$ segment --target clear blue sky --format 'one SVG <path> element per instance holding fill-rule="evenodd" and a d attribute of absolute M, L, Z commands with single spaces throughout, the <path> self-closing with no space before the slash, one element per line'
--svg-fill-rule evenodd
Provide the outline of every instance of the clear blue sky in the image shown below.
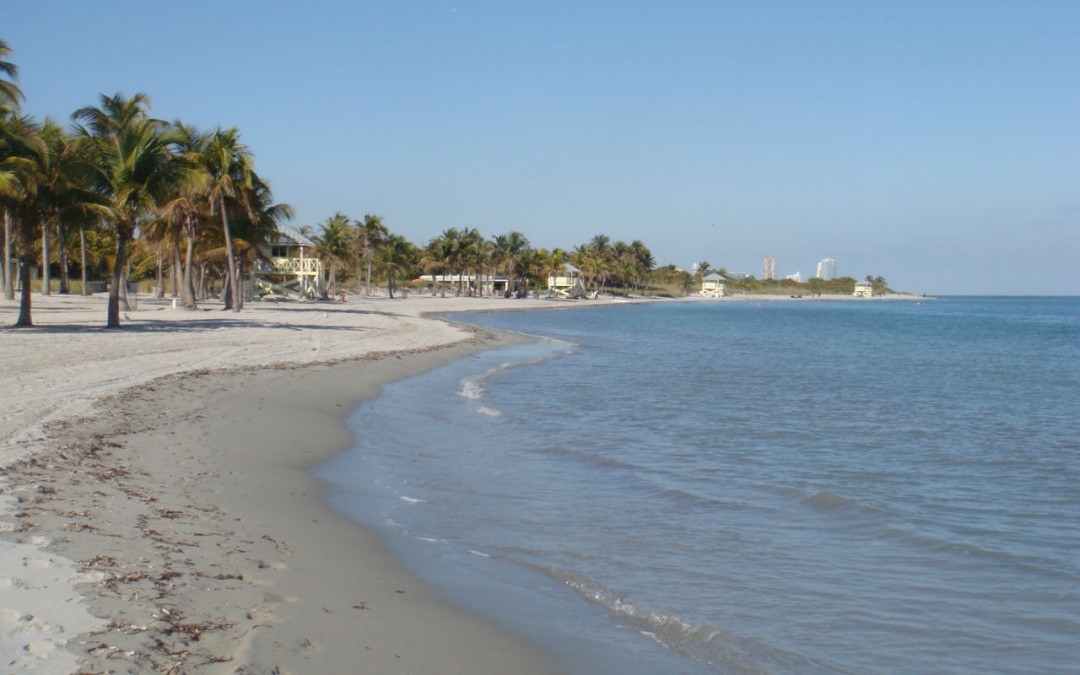
<path fill-rule="evenodd" d="M 894 288 L 929 293 L 1080 294 L 1080 1 L 999 1 L 491 2 L 459 0 L 416 2 L 71 1 L 5 2 L 0 35 L 13 48 L 29 115 L 67 120 L 74 109 L 97 102 L 100 93 L 149 93 L 155 116 L 202 126 L 237 126 L 278 199 L 296 207 L 295 225 L 317 225 L 339 210 L 354 218 L 380 213 L 389 227 L 421 245 L 449 227 L 475 227 L 488 236 L 520 229 L 535 246 L 573 248 L 597 234 L 649 244 L 659 263 L 688 267 L 698 260 L 760 276 L 762 257 L 775 256 L 779 273 L 812 276 L 819 258 L 835 257 L 839 275 L 884 275 Z"/>

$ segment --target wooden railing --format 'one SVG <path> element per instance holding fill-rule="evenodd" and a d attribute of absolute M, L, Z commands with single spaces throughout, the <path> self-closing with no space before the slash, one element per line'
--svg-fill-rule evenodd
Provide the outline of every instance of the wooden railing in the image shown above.
<path fill-rule="evenodd" d="M 321 260 L 317 258 L 280 258 L 276 257 L 269 259 L 268 263 L 265 261 L 259 261 L 263 264 L 258 265 L 259 271 L 265 273 L 276 273 L 305 274 L 316 275 L 321 272 Z"/>

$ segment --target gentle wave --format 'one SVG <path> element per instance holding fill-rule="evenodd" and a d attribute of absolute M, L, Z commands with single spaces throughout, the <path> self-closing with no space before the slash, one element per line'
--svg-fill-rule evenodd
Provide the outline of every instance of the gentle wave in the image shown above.
<path fill-rule="evenodd" d="M 575 347 L 570 343 L 560 340 L 544 339 L 546 343 L 559 347 L 559 349 L 539 358 L 503 363 L 480 374 L 464 378 L 460 383 L 459 395 L 464 398 L 475 401 L 482 400 L 485 389 L 486 382 L 495 376 L 510 369 L 525 366 L 537 365 L 572 352 Z"/>
<path fill-rule="evenodd" d="M 718 626 L 686 620 L 677 616 L 655 610 L 641 603 L 635 602 L 595 582 L 563 571 L 555 567 L 537 566 L 541 570 L 585 599 L 600 606 L 614 614 L 618 621 L 666 648 L 723 671 L 751 675 L 765 675 L 771 671 L 758 663 L 765 654 L 770 661 L 789 664 L 805 662 L 802 658 L 758 639 L 749 639 Z"/>
<path fill-rule="evenodd" d="M 822 491 L 812 495 L 806 499 L 806 503 L 815 508 L 825 511 L 829 511 L 837 509 L 841 509 L 858 504 L 856 500 L 831 493 Z"/>

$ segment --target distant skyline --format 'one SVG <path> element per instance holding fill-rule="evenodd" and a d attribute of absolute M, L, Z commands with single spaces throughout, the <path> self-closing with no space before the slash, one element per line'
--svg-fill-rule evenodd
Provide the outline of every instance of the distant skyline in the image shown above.
<path fill-rule="evenodd" d="M 893 288 L 938 294 L 1080 294 L 1080 3 L 1072 1 L 848 1 L 508 3 L 498 2 L 190 2 L 175 4 L 104 0 L 95 4 L 43 0 L 6 5 L 0 31 L 20 71 L 25 114 L 67 122 L 74 109 L 97 103 L 99 94 L 146 92 L 155 116 L 208 128 L 237 126 L 278 199 L 296 207 L 295 227 L 320 224 L 339 210 L 356 220 L 371 212 L 419 246 L 449 227 L 477 227 L 486 237 L 519 229 L 534 246 L 572 248 L 601 233 L 616 239 L 645 241 L 660 264 L 689 268 L 698 261 L 760 276 L 763 257 L 776 257 L 778 278 L 800 271 L 808 279 L 822 258 L 836 258 L 838 276 L 884 276 Z"/>

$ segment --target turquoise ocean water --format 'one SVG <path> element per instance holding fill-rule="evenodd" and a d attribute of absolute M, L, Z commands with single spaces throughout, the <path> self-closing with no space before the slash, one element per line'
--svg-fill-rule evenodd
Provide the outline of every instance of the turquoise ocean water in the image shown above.
<path fill-rule="evenodd" d="M 350 417 L 356 444 L 318 472 L 333 484 L 333 505 L 379 532 L 410 567 L 464 606 L 517 630 L 558 656 L 567 673 L 1075 673 L 1080 666 L 1080 298 L 944 298 L 919 302 L 719 302 L 667 303 L 472 315 L 455 319 L 541 336 L 539 341 L 472 356 L 422 376 L 392 384 Z"/>

